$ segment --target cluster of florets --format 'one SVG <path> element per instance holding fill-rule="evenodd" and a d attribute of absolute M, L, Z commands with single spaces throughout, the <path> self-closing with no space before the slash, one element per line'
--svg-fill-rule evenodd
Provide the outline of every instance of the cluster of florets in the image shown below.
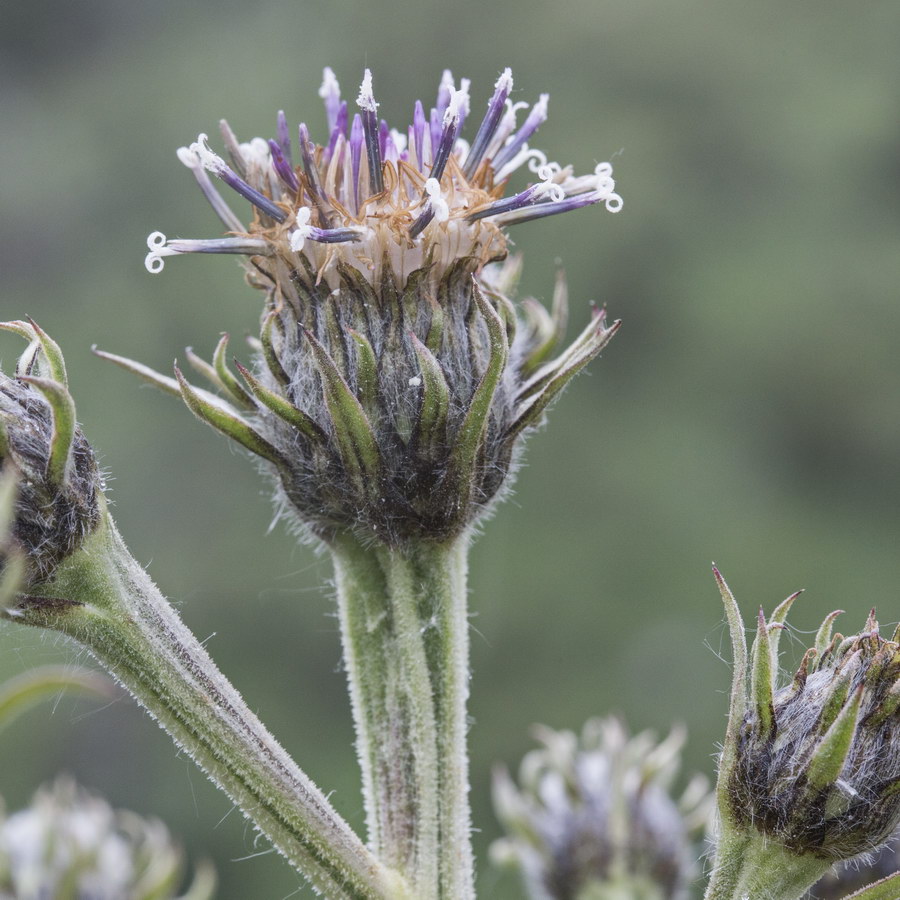
<path fill-rule="evenodd" d="M 303 124 L 295 146 L 280 113 L 276 139 L 239 144 L 226 124 L 222 130 L 231 164 L 210 150 L 205 136 L 178 152 L 232 236 L 211 241 L 167 241 L 159 232 L 150 236 L 147 269 L 159 272 L 167 255 L 204 252 L 244 254 L 250 281 L 266 294 L 255 363 L 232 374 L 221 342 L 210 365 L 189 353 L 189 362 L 222 393 L 217 397 L 189 384 L 179 369 L 172 380 L 122 358 L 107 356 L 183 397 L 194 413 L 267 461 L 276 470 L 280 504 L 306 531 L 322 539 L 349 529 L 363 537 L 398 544 L 410 539 L 449 540 L 462 532 L 490 506 L 511 471 L 521 434 L 541 422 L 545 409 L 570 379 L 601 351 L 616 329 L 599 309 L 577 340 L 554 358 L 565 324 L 565 286 L 560 281 L 551 314 L 534 301 L 523 301 L 521 317 L 508 296 L 518 274 L 518 261 L 487 265 L 506 257 L 504 226 L 601 202 L 613 212 L 621 207 L 608 163 L 590 175 L 577 178 L 526 143 L 546 117 L 547 97 L 542 97 L 518 127 L 509 70 L 502 73 L 471 145 L 459 136 L 469 110 L 468 81 L 457 90 L 447 72 L 429 117 L 417 102 L 412 125 L 404 135 L 379 121 L 369 72 L 363 81 L 352 123 L 332 73 L 328 69 L 322 89 L 330 135 L 325 145 L 313 145 Z M 213 186 L 210 172 L 253 204 L 254 220 L 245 227 Z M 541 180 L 512 197 L 501 197 L 508 176 L 525 163 L 537 168 Z"/>
<path fill-rule="evenodd" d="M 180 160 L 189 168 L 230 235 L 224 239 L 167 241 L 160 231 L 149 235 L 146 265 L 150 272 L 160 272 L 167 256 L 188 253 L 236 253 L 251 257 L 251 276 L 288 303 L 293 279 L 327 284 L 331 290 L 344 289 L 339 264 L 352 267 L 376 285 L 389 276 L 402 288 L 412 273 L 427 271 L 427 281 L 435 288 L 448 268 L 463 258 L 483 264 L 506 255 L 506 240 L 502 227 L 599 203 L 616 212 L 622 207 L 609 163 L 599 163 L 591 175 L 575 176 L 572 169 L 549 161 L 544 153 L 527 144 L 547 116 L 548 95 L 542 95 L 519 126 L 516 118 L 526 103 L 512 103 L 513 75 L 507 68 L 497 81 L 485 115 L 471 144 L 461 137 L 470 107 L 468 78 L 456 89 L 452 74 L 445 72 L 431 113 L 417 100 L 411 126 L 400 132 L 378 117 L 371 73 L 366 69 L 352 122 L 335 76 L 328 68 L 320 92 L 325 104 L 328 140 L 314 145 L 307 124 L 300 124 L 293 142 L 283 111 L 278 114 L 276 138 L 240 143 L 224 119 L 220 127 L 229 162 L 209 148 L 207 134 L 177 152 Z M 214 187 L 209 172 L 253 204 L 254 220 L 246 225 Z M 513 196 L 502 196 L 509 177 L 525 165 L 540 179 Z"/>
<path fill-rule="evenodd" d="M 696 851 L 691 838 L 704 829 L 712 806 L 706 779 L 698 775 L 677 803 L 671 795 L 671 785 L 678 771 L 684 731 L 676 730 L 661 744 L 648 732 L 630 738 L 620 720 L 612 718 L 587 722 L 580 740 L 574 733 L 541 728 L 536 733 L 544 746 L 524 756 L 520 769 L 520 785 L 518 789 L 503 769 L 494 776 L 495 809 L 509 836 L 495 844 L 491 851 L 498 862 L 510 861 L 521 869 L 530 896 L 536 900 L 571 900 L 582 897 L 632 897 L 644 900 L 668 900 L 682 896 L 695 867 Z"/>
<path fill-rule="evenodd" d="M 0 463 L 14 467 L 17 495 L 10 529 L 13 544 L 26 558 L 29 580 L 46 581 L 63 558 L 74 552 L 101 521 L 102 478 L 92 449 L 76 423 L 74 403 L 68 391 L 64 362 L 58 346 L 33 321 L 0 322 L 0 329 L 16 332 L 29 341 L 29 346 L 20 359 L 12 377 L 0 372 Z"/>
<path fill-rule="evenodd" d="M 789 684 L 776 687 L 778 654 L 777 639 L 794 596 L 776 610 L 768 623 L 760 610 L 757 636 L 752 653 L 752 672 L 744 717 L 724 753 L 730 761 L 721 789 L 727 819 L 737 827 L 755 830 L 793 853 L 827 860 L 843 860 L 874 849 L 888 839 L 900 821 L 900 650 L 896 633 L 891 641 L 882 639 L 873 609 L 863 631 L 849 637 L 831 633 L 836 612 L 827 617 Z"/>
<path fill-rule="evenodd" d="M 31 805 L 4 818 L 0 809 L 0 900 L 75 897 L 94 900 L 173 900 L 182 881 L 183 857 L 162 822 L 121 811 L 114 811 L 104 800 L 78 788 L 70 780 L 60 779 L 51 787 L 38 791 Z M 204 869 L 188 894 L 193 900 L 208 900 L 212 897 L 215 880 L 211 870 Z"/>

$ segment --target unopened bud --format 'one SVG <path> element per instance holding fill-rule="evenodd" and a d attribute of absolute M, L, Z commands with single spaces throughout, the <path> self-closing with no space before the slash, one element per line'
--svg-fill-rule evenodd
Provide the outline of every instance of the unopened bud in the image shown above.
<path fill-rule="evenodd" d="M 16 332 L 30 341 L 12 377 L 0 372 L 0 461 L 6 470 L 14 472 L 15 494 L 10 531 L 12 543 L 26 559 L 26 581 L 46 581 L 62 560 L 71 555 L 100 524 L 103 481 L 92 449 L 76 423 L 74 403 L 67 387 L 64 364 L 58 346 L 32 322 L 0 322 L 0 328 Z"/>

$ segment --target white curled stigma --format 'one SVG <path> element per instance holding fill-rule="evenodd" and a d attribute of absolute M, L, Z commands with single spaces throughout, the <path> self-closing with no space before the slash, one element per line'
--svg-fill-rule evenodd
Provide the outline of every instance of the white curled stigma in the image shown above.
<path fill-rule="evenodd" d="M 200 159 L 197 153 L 187 146 L 183 146 L 176 149 L 176 154 L 180 162 L 189 169 L 194 170 L 202 167 Z"/>
<path fill-rule="evenodd" d="M 426 180 L 424 187 L 428 197 L 428 203 L 435 220 L 438 222 L 446 222 L 449 218 L 449 205 L 442 195 L 440 185 L 436 178 L 430 178 Z"/>
<path fill-rule="evenodd" d="M 308 224 L 311 216 L 311 211 L 309 207 L 300 207 L 297 211 L 295 219 L 296 228 L 290 233 L 290 244 L 291 250 L 298 253 L 302 250 L 306 240 L 311 233 L 313 227 Z"/>
<path fill-rule="evenodd" d="M 623 198 L 615 192 L 615 181 L 612 177 L 612 165 L 608 162 L 601 162 L 593 169 L 596 177 L 595 189 L 600 200 L 604 201 L 607 211 L 614 213 L 619 212 L 623 206 Z"/>
<path fill-rule="evenodd" d="M 537 168 L 536 173 L 543 183 L 539 187 L 541 196 L 549 194 L 551 201 L 556 202 L 562 201 L 566 195 L 565 191 L 561 185 L 554 180 L 561 174 L 562 168 L 557 162 L 549 162 Z"/>
<path fill-rule="evenodd" d="M 495 180 L 503 180 L 527 162 L 528 167 L 531 171 L 536 173 L 539 167 L 547 165 L 548 160 L 545 153 L 538 149 L 529 149 L 527 142 L 513 158 L 502 167 L 495 175 Z"/>
<path fill-rule="evenodd" d="M 164 268 L 164 257 L 177 255 L 181 252 L 167 246 L 167 238 L 162 232 L 154 231 L 147 237 L 147 246 L 150 252 L 146 256 L 144 261 L 145 267 L 150 274 L 159 274 Z"/>
<path fill-rule="evenodd" d="M 195 154 L 202 166 L 209 171 L 215 174 L 220 174 L 228 170 L 227 163 L 208 147 L 208 136 L 204 133 L 200 133 L 196 142 L 189 145 L 188 152 Z M 179 158 L 187 164 L 179 151 Z"/>

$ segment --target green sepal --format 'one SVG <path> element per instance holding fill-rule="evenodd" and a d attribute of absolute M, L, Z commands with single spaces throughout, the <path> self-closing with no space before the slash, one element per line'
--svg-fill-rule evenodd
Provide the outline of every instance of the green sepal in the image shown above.
<path fill-rule="evenodd" d="M 538 425 L 544 411 L 551 402 L 582 369 L 603 350 L 622 324 L 618 319 L 609 328 L 595 327 L 593 340 L 587 342 L 574 354 L 567 353 L 565 364 L 548 364 L 556 370 L 545 381 L 539 393 L 530 395 L 518 406 L 516 418 L 507 431 L 507 440 L 517 436 L 526 428 Z"/>
<path fill-rule="evenodd" d="M 803 591 L 799 590 L 787 597 L 773 612 L 768 624 L 771 654 L 773 679 L 777 674 L 779 667 L 779 646 L 781 633 L 788 614 L 794 602 Z"/>
<path fill-rule="evenodd" d="M 43 374 L 50 379 L 58 382 L 64 386 L 68 385 L 66 369 L 62 352 L 58 344 L 41 329 L 34 320 L 29 317 L 27 322 L 19 320 L 0 323 L 0 329 L 16 333 L 30 342 L 37 342 L 43 352 L 46 363 L 46 371 L 41 367 Z"/>
<path fill-rule="evenodd" d="M 93 672 L 74 672 L 68 666 L 54 665 L 36 667 L 0 685 L 0 729 L 8 726 L 13 719 L 44 699 L 55 696 L 68 689 L 73 689 L 83 694 L 101 697 L 112 698 L 116 693 L 112 682 L 104 676 Z"/>
<path fill-rule="evenodd" d="M 304 332 L 313 352 L 315 363 L 321 377 L 324 399 L 328 409 L 340 457 L 349 474 L 357 481 L 366 481 L 369 489 L 376 490 L 380 468 L 380 451 L 369 420 L 360 402 L 354 395 L 329 354 L 309 330 L 304 328 Z"/>
<path fill-rule="evenodd" d="M 831 692 L 823 704 L 817 724 L 818 730 L 823 733 L 829 729 L 845 706 L 849 693 L 851 678 L 846 674 L 837 679 L 834 683 Z"/>
<path fill-rule="evenodd" d="M 733 666 L 732 680 L 727 729 L 719 764 L 717 784 L 717 797 L 720 816 L 726 821 L 729 816 L 729 784 L 737 759 L 737 751 L 743 719 L 747 709 L 748 701 L 746 686 L 748 658 L 744 628 L 739 609 L 734 596 L 717 567 L 713 564 L 713 572 L 725 609 L 732 644 Z"/>
<path fill-rule="evenodd" d="M 371 344 L 366 336 L 352 328 L 346 329 L 356 347 L 357 375 L 357 392 L 358 398 L 365 412 L 371 417 L 378 413 L 378 383 L 377 360 Z"/>
<path fill-rule="evenodd" d="M 765 740 L 772 736 L 775 729 L 772 655 L 767 624 L 761 607 L 758 616 L 757 635 L 751 650 L 751 698 L 758 720 L 761 737 Z"/>
<path fill-rule="evenodd" d="M 845 611 L 842 610 L 836 610 L 828 614 L 818 630 L 814 642 L 814 647 L 817 652 L 816 658 L 812 661 L 814 665 L 811 667 L 810 671 L 814 671 L 821 663 L 828 647 L 832 640 L 832 629 L 835 619 Z"/>
<path fill-rule="evenodd" d="M 546 362 L 562 341 L 566 330 L 568 319 L 568 290 L 564 272 L 560 270 L 556 277 L 551 310 L 548 312 L 542 304 L 532 299 L 522 300 L 522 305 L 531 330 L 535 346 L 524 361 L 522 367 L 523 377 L 528 377 L 541 365 Z"/>
<path fill-rule="evenodd" d="M 288 386 L 291 380 L 281 364 L 280 359 L 275 349 L 272 331 L 277 324 L 282 330 L 282 340 L 284 339 L 282 323 L 277 312 L 271 311 L 265 318 L 262 324 L 260 335 L 260 340 L 263 357 L 273 377 L 284 386 Z"/>
<path fill-rule="evenodd" d="M 229 333 L 223 333 L 217 345 L 213 355 L 213 366 L 218 377 L 219 382 L 237 404 L 247 410 L 254 410 L 256 406 L 252 398 L 229 370 L 227 366 L 226 356 L 229 340 Z"/>
<path fill-rule="evenodd" d="M 278 450 L 261 436 L 245 421 L 233 412 L 233 408 L 227 407 L 219 398 L 213 397 L 208 399 L 186 381 L 177 365 L 174 370 L 181 394 L 188 408 L 200 419 L 257 455 L 281 468 L 287 468 L 287 463 Z"/>
<path fill-rule="evenodd" d="M 900 707 L 900 681 L 895 681 L 885 695 L 877 708 L 871 712 L 866 720 L 867 727 L 875 728 L 887 719 L 895 714 Z"/>
<path fill-rule="evenodd" d="M 53 427 L 50 445 L 50 452 L 47 467 L 47 478 L 50 483 L 59 486 L 64 482 L 76 426 L 76 411 L 73 398 L 64 384 L 49 379 L 32 376 L 20 376 L 20 380 L 32 386 L 41 392 L 51 407 L 53 419 Z"/>
<path fill-rule="evenodd" d="M 430 350 L 413 334 L 409 334 L 419 365 L 422 379 L 421 404 L 414 435 L 417 448 L 428 458 L 436 458 L 446 441 L 446 428 L 449 405 L 449 389 L 443 372 L 437 360 Z"/>
<path fill-rule="evenodd" d="M 843 900 L 897 900 L 900 896 L 900 871 L 871 884 L 843 898 Z"/>
<path fill-rule="evenodd" d="M 185 348 L 185 356 L 192 369 L 197 373 L 207 379 L 214 388 L 224 390 L 225 386 L 220 380 L 218 374 L 213 366 L 194 352 L 193 347 L 189 346 Z"/>
<path fill-rule="evenodd" d="M 857 720 L 864 686 L 860 685 L 849 702 L 844 705 L 818 744 L 808 766 L 808 784 L 811 791 L 818 792 L 834 783 L 840 775 L 851 747 L 857 724 Z"/>
<path fill-rule="evenodd" d="M 308 414 L 296 407 L 283 397 L 266 387 L 245 367 L 235 360 L 235 365 L 248 386 L 252 394 L 266 407 L 286 422 L 296 428 L 304 436 L 314 442 L 324 444 L 326 440 L 324 432 Z"/>
<path fill-rule="evenodd" d="M 473 394 L 463 422 L 454 438 L 454 448 L 451 458 L 451 465 L 455 475 L 462 484 L 470 484 L 487 425 L 495 392 L 500 383 L 508 358 L 508 346 L 504 324 L 499 315 L 483 295 L 474 279 L 472 285 L 474 300 L 487 326 L 489 341 L 489 355 L 486 369 Z"/>
<path fill-rule="evenodd" d="M 98 357 L 109 361 L 128 371 L 165 392 L 177 397 L 182 395 L 177 381 L 158 372 L 143 364 L 131 359 L 104 351 L 98 349 L 96 345 L 91 346 L 91 352 Z"/>

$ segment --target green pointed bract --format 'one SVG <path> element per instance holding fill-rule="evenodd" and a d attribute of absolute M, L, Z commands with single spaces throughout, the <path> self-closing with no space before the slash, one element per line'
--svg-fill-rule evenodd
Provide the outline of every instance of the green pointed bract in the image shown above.
<path fill-rule="evenodd" d="M 434 297 L 428 294 L 427 298 L 431 311 L 431 317 L 428 332 L 426 336 L 425 343 L 428 349 L 434 354 L 438 353 L 442 343 L 444 327 L 444 313 L 441 306 Z"/>
<path fill-rule="evenodd" d="M 312 441 L 321 444 L 325 443 L 326 437 L 321 428 L 304 412 L 296 407 L 280 395 L 270 390 L 254 377 L 252 373 L 235 360 L 236 366 L 247 384 L 252 394 L 265 406 L 286 422 L 296 428 L 303 436 Z"/>
<path fill-rule="evenodd" d="M 774 694 L 772 656 L 767 624 L 761 607 L 758 616 L 757 636 L 752 648 L 751 691 L 752 702 L 757 715 L 761 737 L 765 740 L 771 737 L 775 730 L 774 707 Z"/>
<path fill-rule="evenodd" d="M 53 380 L 31 376 L 20 376 L 20 380 L 38 389 L 44 396 L 52 410 L 53 426 L 47 469 L 47 478 L 50 483 L 59 486 L 64 481 L 76 428 L 76 413 L 74 401 L 65 385 Z"/>
<path fill-rule="evenodd" d="M 719 764 L 719 774 L 717 785 L 720 813 L 724 815 L 728 813 L 727 794 L 729 780 L 736 764 L 737 747 L 742 723 L 747 707 L 748 701 L 746 688 L 747 668 L 747 650 L 744 628 L 739 609 L 734 596 L 717 567 L 713 564 L 713 572 L 725 609 L 732 644 L 733 670 L 727 729 Z"/>
<path fill-rule="evenodd" d="M 411 333 L 411 341 L 419 363 L 422 381 L 420 413 L 416 425 L 415 438 L 418 448 L 428 457 L 434 458 L 440 453 L 446 442 L 446 429 L 449 404 L 449 389 L 438 361 L 428 349 L 415 335 Z"/>
<path fill-rule="evenodd" d="M 842 900 L 896 900 L 900 895 L 900 872 L 899 872 L 871 884 L 847 896 Z"/>
<path fill-rule="evenodd" d="M 213 366 L 220 382 L 226 391 L 237 404 L 247 410 L 252 410 L 256 408 L 252 398 L 228 369 L 226 359 L 229 337 L 228 333 L 223 333 L 216 347 L 213 357 Z"/>
<path fill-rule="evenodd" d="M 568 356 L 566 364 L 556 368 L 552 376 L 545 381 L 539 393 L 533 394 L 519 406 L 517 418 L 509 428 L 508 435 L 513 438 L 526 428 L 538 425 L 543 414 L 548 406 L 583 368 L 602 351 L 620 327 L 620 322 L 616 321 L 608 328 L 600 328 L 594 332 L 594 341 L 585 344 L 577 354 Z"/>
<path fill-rule="evenodd" d="M 454 439 L 455 446 L 451 459 L 451 467 L 463 490 L 470 490 L 472 475 L 487 426 L 493 398 L 502 377 L 508 358 L 508 346 L 505 328 L 499 315 L 483 295 L 477 284 L 473 281 L 473 298 L 487 326 L 489 338 L 489 356 L 486 370 L 474 392 L 462 424 Z"/>
<path fill-rule="evenodd" d="M 814 647 L 817 652 L 817 658 L 812 662 L 817 662 L 816 667 L 820 664 L 825 655 L 826 650 L 829 646 L 832 640 L 832 630 L 835 619 L 845 611 L 841 610 L 835 610 L 828 615 L 822 623 L 817 632 L 814 642 Z"/>
<path fill-rule="evenodd" d="M 843 707 L 820 741 L 809 764 L 808 771 L 808 784 L 811 791 L 819 791 L 834 783 L 839 777 L 851 747 L 856 730 L 858 714 L 864 688 L 860 685 L 851 698 Z"/>
<path fill-rule="evenodd" d="M 836 680 L 823 706 L 817 726 L 820 732 L 824 732 L 828 730 L 837 718 L 844 707 L 850 690 L 851 676 L 848 674 Z"/>
<path fill-rule="evenodd" d="M 193 348 L 189 346 L 185 348 L 185 356 L 192 369 L 200 375 L 207 379 L 214 388 L 221 390 L 225 390 L 225 386 L 220 380 L 218 374 L 213 366 L 194 352 Z"/>
<path fill-rule="evenodd" d="M 282 329 L 281 339 L 283 340 L 283 328 L 278 314 L 273 311 L 266 316 L 261 327 L 260 342 L 264 359 L 269 370 L 275 379 L 283 386 L 289 385 L 290 379 L 282 365 L 275 347 L 273 331 L 277 326 Z"/>
<path fill-rule="evenodd" d="M 177 381 L 158 372 L 143 364 L 125 357 L 100 350 L 95 345 L 91 349 L 94 355 L 111 362 L 128 371 L 167 393 L 177 397 L 181 397 L 181 391 Z"/>
<path fill-rule="evenodd" d="M 0 328 L 17 334 L 21 336 L 30 342 L 36 342 L 39 346 L 46 362 L 46 370 L 43 374 L 50 379 L 58 382 L 64 386 L 68 386 L 66 369 L 64 359 L 59 345 L 42 330 L 30 317 L 27 322 L 18 320 L 0 323 Z"/>
<path fill-rule="evenodd" d="M 551 310 L 549 313 L 543 305 L 534 300 L 524 300 L 522 305 L 536 339 L 534 348 L 524 362 L 522 369 L 523 376 L 528 377 L 551 356 L 563 339 L 568 321 L 568 289 L 564 273 L 560 270 L 557 274 Z"/>
<path fill-rule="evenodd" d="M 181 395 L 189 409 L 199 418 L 223 434 L 231 438 L 255 454 L 283 469 L 287 465 L 278 450 L 256 432 L 248 423 L 227 409 L 219 398 L 208 399 L 186 381 L 180 370 L 176 365 L 175 372 Z"/>
<path fill-rule="evenodd" d="M 378 364 L 372 346 L 367 337 L 356 330 L 348 328 L 347 330 L 356 347 L 357 395 L 362 406 L 368 416 L 373 417 L 378 413 Z"/>
<path fill-rule="evenodd" d="M 341 459 L 348 473 L 358 482 L 363 482 L 369 492 L 377 492 L 380 463 L 380 453 L 371 425 L 362 406 L 349 387 L 329 354 L 307 328 L 303 330 L 312 349 L 317 369 L 321 377 L 323 394 Z"/>
<path fill-rule="evenodd" d="M 882 700 L 878 709 L 873 712 L 868 720 L 867 724 L 872 727 L 876 727 L 881 724 L 894 715 L 900 708 L 900 681 L 895 681 Z"/>
<path fill-rule="evenodd" d="M 788 614 L 794 602 L 804 591 L 800 590 L 790 595 L 776 607 L 769 620 L 769 637 L 772 661 L 773 682 L 778 673 L 779 665 L 779 647 L 781 635 Z"/>

